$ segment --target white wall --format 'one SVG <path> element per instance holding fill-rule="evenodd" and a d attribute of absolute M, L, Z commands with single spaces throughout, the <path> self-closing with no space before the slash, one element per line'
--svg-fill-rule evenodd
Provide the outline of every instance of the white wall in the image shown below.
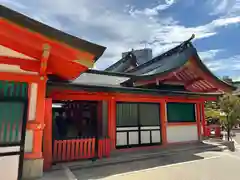
<path fill-rule="evenodd" d="M 167 126 L 167 142 L 170 143 L 182 142 L 193 141 L 198 140 L 198 134 L 197 125 L 183 125 L 181 126 Z"/>
<path fill-rule="evenodd" d="M 29 88 L 30 90 L 29 109 L 28 107 L 28 119 L 29 121 L 33 121 L 36 120 L 36 111 L 37 99 L 37 95 L 38 85 L 36 83 L 32 83 Z M 28 130 L 26 131 L 25 144 L 25 152 L 32 152 L 33 146 L 33 132 L 32 130 Z"/>
<path fill-rule="evenodd" d="M 1 156 L 0 159 L 0 179 L 5 180 L 17 180 L 18 173 L 19 159 L 19 155 L 13 155 L 11 156 Z M 0 147 L 0 153 L 9 152 L 15 152 L 20 150 L 20 147 L 18 146 L 14 147 Z"/>

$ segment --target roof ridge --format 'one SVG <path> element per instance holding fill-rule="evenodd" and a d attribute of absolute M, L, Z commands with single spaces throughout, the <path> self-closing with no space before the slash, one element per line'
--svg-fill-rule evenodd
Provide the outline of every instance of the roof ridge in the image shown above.
<path fill-rule="evenodd" d="M 191 42 L 190 42 L 195 36 L 193 33 L 192 36 L 188 39 L 177 46 L 171 49 L 166 52 L 159 55 L 155 57 L 151 60 L 144 63 L 129 71 L 128 72 L 130 73 L 135 72 L 135 71 L 140 69 L 148 65 L 155 63 L 156 61 L 160 61 L 161 60 L 165 57 L 167 57 L 173 55 L 173 54 L 178 52 L 178 53 L 183 51 L 185 49 L 189 47 L 189 46 L 193 46 Z"/>

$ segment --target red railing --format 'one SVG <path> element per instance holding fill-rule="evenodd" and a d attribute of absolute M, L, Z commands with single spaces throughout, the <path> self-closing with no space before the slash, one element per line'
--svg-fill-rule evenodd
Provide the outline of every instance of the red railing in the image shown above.
<path fill-rule="evenodd" d="M 208 126 L 206 126 L 205 129 L 205 136 L 210 137 L 210 136 L 219 137 L 221 136 L 221 127 L 219 126 L 214 127 Z M 211 134 L 211 131 L 214 131 L 215 133 L 216 134 Z"/>
<path fill-rule="evenodd" d="M 95 138 L 89 138 L 87 139 L 82 139 L 64 140 L 55 140 L 54 143 L 54 147 L 53 158 L 54 162 L 59 162 L 76 160 L 93 158 L 95 155 Z"/>
<path fill-rule="evenodd" d="M 98 157 L 100 158 L 105 157 L 109 157 L 110 155 L 111 146 L 111 142 L 110 139 L 106 138 L 98 140 Z"/>

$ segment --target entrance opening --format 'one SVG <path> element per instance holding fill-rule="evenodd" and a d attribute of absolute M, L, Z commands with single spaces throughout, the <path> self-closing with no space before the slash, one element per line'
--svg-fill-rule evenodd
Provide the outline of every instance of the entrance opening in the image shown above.
<path fill-rule="evenodd" d="M 106 129 L 107 123 L 105 123 L 107 119 L 104 115 L 107 114 L 107 108 L 103 108 L 103 101 L 53 101 L 52 113 L 53 115 L 53 124 L 52 122 L 53 132 L 52 136 L 53 138 L 53 158 L 54 162 L 72 161 L 73 160 L 98 158 L 102 156 L 106 155 L 107 148 L 104 146 L 109 146 L 110 148 L 110 144 L 108 145 L 108 139 Z M 103 147 L 106 151 L 101 151 Z"/>
<path fill-rule="evenodd" d="M 98 102 L 94 101 L 70 101 L 68 102 L 58 102 L 56 105 L 54 102 L 53 111 L 53 139 L 62 140 L 81 138 L 97 137 L 98 136 L 97 109 Z"/>

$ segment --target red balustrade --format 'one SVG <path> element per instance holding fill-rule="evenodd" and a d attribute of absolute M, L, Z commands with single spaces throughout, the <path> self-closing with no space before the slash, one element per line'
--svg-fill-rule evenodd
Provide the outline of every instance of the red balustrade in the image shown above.
<path fill-rule="evenodd" d="M 108 157 L 110 156 L 111 144 L 111 142 L 109 138 L 103 138 L 105 139 L 100 139 L 98 142 L 98 156 L 99 158 Z"/>
<path fill-rule="evenodd" d="M 77 160 L 84 159 L 89 159 L 94 157 L 95 155 L 95 138 L 89 138 L 87 139 L 82 139 L 64 140 L 55 140 L 54 143 L 54 149 L 53 156 L 54 162 L 60 162 Z"/>

